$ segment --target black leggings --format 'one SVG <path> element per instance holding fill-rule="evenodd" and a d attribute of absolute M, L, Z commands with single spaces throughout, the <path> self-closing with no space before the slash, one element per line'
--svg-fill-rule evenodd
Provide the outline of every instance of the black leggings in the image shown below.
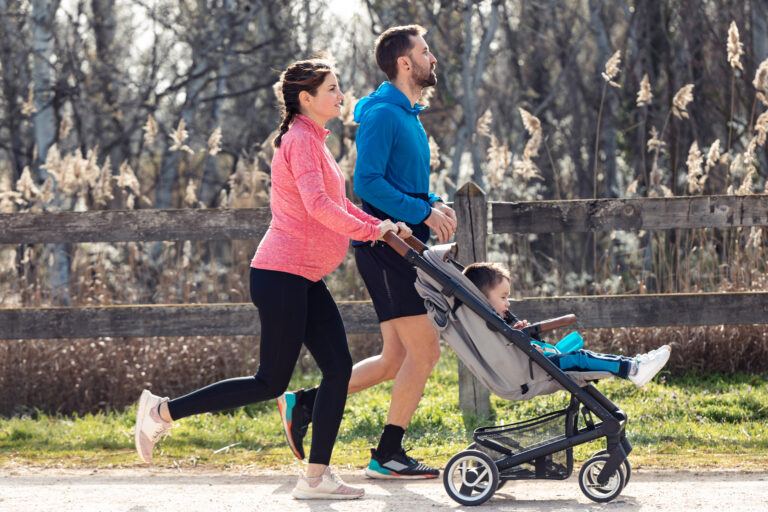
<path fill-rule="evenodd" d="M 255 376 L 235 378 L 220 381 L 170 401 L 168 405 L 172 419 L 177 419 L 196 414 L 230 409 L 278 397 L 286 390 L 298 358 L 302 344 L 306 345 L 323 374 L 312 415 L 313 430 L 309 463 L 329 464 L 345 405 L 352 364 L 343 323 L 335 303 L 323 280 L 314 282 L 297 275 L 275 271 L 251 268 L 251 297 L 259 312 L 261 323 L 260 365 Z"/>

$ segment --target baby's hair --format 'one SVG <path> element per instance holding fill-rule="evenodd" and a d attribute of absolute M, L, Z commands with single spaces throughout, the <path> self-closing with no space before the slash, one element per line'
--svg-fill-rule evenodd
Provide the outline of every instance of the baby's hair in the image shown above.
<path fill-rule="evenodd" d="M 506 268 L 499 264 L 488 262 L 479 262 L 470 264 L 464 269 L 464 275 L 481 291 L 486 295 L 494 287 L 501 283 L 504 279 L 511 280 L 509 272 Z"/>

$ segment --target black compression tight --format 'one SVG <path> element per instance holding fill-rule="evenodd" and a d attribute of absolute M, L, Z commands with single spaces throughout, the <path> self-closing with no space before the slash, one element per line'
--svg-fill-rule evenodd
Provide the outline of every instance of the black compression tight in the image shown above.
<path fill-rule="evenodd" d="M 226 410 L 278 397 L 286 390 L 298 358 L 302 344 L 306 345 L 322 373 L 312 418 L 313 427 L 312 444 L 309 459 L 310 463 L 329 464 L 345 405 L 352 364 L 342 320 L 334 301 L 323 281 L 312 282 L 300 276 L 282 272 L 251 268 L 251 298 L 258 309 L 261 322 L 260 364 L 256 375 L 223 380 L 170 401 L 168 405 L 170 414 L 174 420 L 199 413 Z"/>

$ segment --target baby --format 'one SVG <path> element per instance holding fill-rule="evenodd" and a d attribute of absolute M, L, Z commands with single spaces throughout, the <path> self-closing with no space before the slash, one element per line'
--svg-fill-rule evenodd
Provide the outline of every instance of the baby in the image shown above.
<path fill-rule="evenodd" d="M 649 382 L 665 365 L 670 357 L 671 349 L 667 344 L 653 351 L 630 358 L 618 355 L 600 354 L 585 350 L 579 350 L 563 353 L 552 353 L 543 349 L 541 345 L 532 340 L 537 349 L 563 371 L 604 371 L 629 380 L 639 387 Z M 485 295 L 496 312 L 509 323 L 510 316 L 508 302 L 511 291 L 511 282 L 509 272 L 501 265 L 485 262 L 469 264 L 463 272 L 471 282 Z M 525 320 L 515 322 L 512 328 L 523 329 L 530 324 Z"/>

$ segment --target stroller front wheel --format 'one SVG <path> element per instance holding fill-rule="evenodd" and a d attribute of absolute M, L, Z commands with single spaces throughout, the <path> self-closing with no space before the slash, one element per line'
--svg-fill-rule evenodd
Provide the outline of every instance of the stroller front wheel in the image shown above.
<path fill-rule="evenodd" d="M 623 462 L 621 467 L 624 473 L 625 478 L 624 485 L 624 489 L 629 484 L 631 476 L 632 471 L 631 469 L 631 465 L 628 459 L 625 459 Z M 607 455 L 609 451 L 605 450 L 601 450 L 591 455 L 593 456 L 589 458 L 593 458 L 599 455 Z"/>
<path fill-rule="evenodd" d="M 625 475 L 622 467 L 617 468 L 614 473 L 610 476 L 606 482 L 602 484 L 598 482 L 598 476 L 609 458 L 609 455 L 598 455 L 585 462 L 580 471 L 579 476 L 579 484 L 582 491 L 587 497 L 593 501 L 600 503 L 610 502 L 620 494 L 625 484 Z"/>
<path fill-rule="evenodd" d="M 455 501 L 466 506 L 474 506 L 482 504 L 492 497 L 499 485 L 499 475 L 497 466 L 487 454 L 478 450 L 465 450 L 455 455 L 447 464 L 443 473 L 443 481 L 446 492 Z"/>

